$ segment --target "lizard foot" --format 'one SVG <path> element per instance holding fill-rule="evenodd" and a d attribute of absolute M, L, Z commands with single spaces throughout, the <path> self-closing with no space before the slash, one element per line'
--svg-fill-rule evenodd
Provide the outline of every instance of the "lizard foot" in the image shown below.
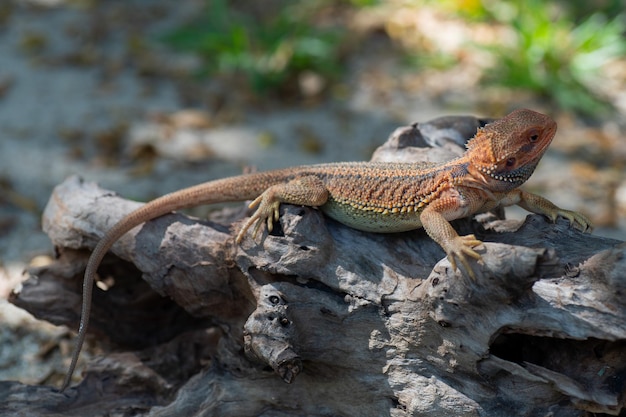
<path fill-rule="evenodd" d="M 570 222 L 570 226 L 575 227 L 585 232 L 590 232 L 593 230 L 593 226 L 591 222 L 587 217 L 580 213 L 574 211 L 559 209 L 551 216 L 553 222 L 556 221 L 557 217 L 560 216 L 569 220 Z"/>
<path fill-rule="evenodd" d="M 481 255 L 472 248 L 483 243 L 472 234 L 469 235 L 461 236 L 457 236 L 445 245 L 444 249 L 447 254 L 448 259 L 454 271 L 457 269 L 457 259 L 467 272 L 471 279 L 475 279 L 475 275 L 467 259 L 468 256 L 478 261 L 482 259 Z"/>
<path fill-rule="evenodd" d="M 251 208 L 258 207 L 254 214 L 246 222 L 241 229 L 236 238 L 236 243 L 241 243 L 247 230 L 254 225 L 253 234 L 253 240 L 265 222 L 268 232 L 273 231 L 273 223 L 279 219 L 279 209 L 281 203 L 293 204 L 316 207 L 325 204 L 329 194 L 321 178 L 314 175 L 307 175 L 285 182 L 280 182 L 269 187 L 248 206 Z"/>
<path fill-rule="evenodd" d="M 248 219 L 239 232 L 235 240 L 237 244 L 241 243 L 247 231 L 254 225 L 252 236 L 254 240 L 264 223 L 266 223 L 268 232 L 273 231 L 273 223 L 279 219 L 279 214 L 280 202 L 266 193 L 263 193 L 252 202 L 248 207 L 251 208 L 258 207 L 254 214 Z"/>

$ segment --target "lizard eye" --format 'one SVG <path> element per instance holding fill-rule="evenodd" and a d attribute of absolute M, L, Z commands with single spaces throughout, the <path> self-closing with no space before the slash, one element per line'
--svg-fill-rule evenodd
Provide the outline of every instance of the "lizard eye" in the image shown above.
<path fill-rule="evenodd" d="M 528 131 L 528 138 L 531 143 L 534 142 L 536 142 L 539 138 L 539 133 L 537 129 L 532 129 Z"/>
<path fill-rule="evenodd" d="M 515 164 L 516 160 L 514 157 L 513 157 L 506 159 L 506 165 L 507 167 L 511 167 Z"/>

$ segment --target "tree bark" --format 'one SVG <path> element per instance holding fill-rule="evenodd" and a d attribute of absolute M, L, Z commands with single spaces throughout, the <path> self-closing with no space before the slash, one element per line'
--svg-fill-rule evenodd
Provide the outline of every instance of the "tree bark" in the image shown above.
<path fill-rule="evenodd" d="M 626 376 L 626 258 L 624 243 L 579 232 L 562 219 L 555 224 L 536 214 L 521 222 L 503 220 L 492 214 L 453 222 L 460 234 L 474 233 L 486 243 L 479 249 L 484 261 L 474 265 L 476 280 L 451 269 L 443 250 L 421 230 L 396 234 L 374 234 L 357 231 L 324 217 L 317 209 L 283 205 L 279 226 L 270 234 L 236 244 L 232 241 L 245 210 L 225 207 L 208 222 L 173 213 L 151 221 L 130 232 L 116 243 L 98 272 L 103 288 L 95 288 L 90 334 L 108 341 L 112 349 L 88 364 L 79 383 L 62 394 L 53 387 L 0 382 L 0 411 L 17 415 L 66 416 L 142 415 L 147 416 L 556 416 L 584 416 L 586 412 L 624 416 Z M 10 300 L 42 319 L 76 328 L 79 320 L 82 275 L 90 249 L 112 224 L 139 205 L 73 176 L 55 188 L 42 222 L 58 253 L 53 265 L 28 270 L 30 278 Z M 485 121 L 472 118 L 446 118 L 398 129 L 375 155 L 378 160 L 446 160 L 462 152 L 462 145 Z"/>

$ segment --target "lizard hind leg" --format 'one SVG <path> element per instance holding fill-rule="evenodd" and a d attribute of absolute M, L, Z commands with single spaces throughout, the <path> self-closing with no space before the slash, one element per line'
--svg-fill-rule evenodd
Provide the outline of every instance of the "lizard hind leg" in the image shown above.
<path fill-rule="evenodd" d="M 241 243 L 247 231 L 254 225 L 252 235 L 253 239 L 256 237 L 263 224 L 266 223 L 268 232 L 273 231 L 273 222 L 279 220 L 279 215 L 280 201 L 272 196 L 268 196 L 268 189 L 248 205 L 249 208 L 253 208 L 258 207 L 254 213 L 244 224 L 240 230 L 236 238 L 236 243 Z"/>
<path fill-rule="evenodd" d="M 299 177 L 284 183 L 275 184 L 269 187 L 249 205 L 249 208 L 257 208 L 253 215 L 245 222 L 236 237 L 236 243 L 241 243 L 247 231 L 254 225 L 252 236 L 254 240 L 265 223 L 269 232 L 273 231 L 273 223 L 279 219 L 279 209 L 281 203 L 292 204 L 315 207 L 323 205 L 328 199 L 328 191 L 323 182 L 319 177 L 312 175 Z"/>

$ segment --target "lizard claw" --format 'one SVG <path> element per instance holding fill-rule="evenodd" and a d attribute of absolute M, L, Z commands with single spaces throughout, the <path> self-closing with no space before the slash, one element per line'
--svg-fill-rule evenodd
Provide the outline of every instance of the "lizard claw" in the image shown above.
<path fill-rule="evenodd" d="M 593 230 L 593 226 L 591 222 L 587 217 L 580 213 L 573 211 L 561 209 L 557 210 L 552 219 L 554 222 L 558 216 L 564 217 L 570 221 L 570 226 L 575 227 L 585 232 L 590 232 Z"/>
<path fill-rule="evenodd" d="M 268 196 L 264 193 L 255 199 L 249 206 L 250 209 L 258 206 L 257 210 L 254 213 L 244 224 L 238 234 L 235 241 L 239 244 L 243 239 L 247 230 L 254 225 L 252 234 L 252 238 L 255 239 L 265 222 L 268 232 L 273 231 L 273 223 L 279 219 L 279 215 L 280 201 L 274 199 Z"/>
<path fill-rule="evenodd" d="M 475 275 L 467 259 L 468 256 L 478 261 L 482 259 L 481 255 L 472 248 L 483 243 L 472 234 L 464 236 L 456 236 L 452 241 L 445 245 L 444 250 L 446 251 L 448 259 L 451 265 L 453 270 L 457 270 L 457 259 L 467 272 L 471 279 L 475 279 Z"/>

